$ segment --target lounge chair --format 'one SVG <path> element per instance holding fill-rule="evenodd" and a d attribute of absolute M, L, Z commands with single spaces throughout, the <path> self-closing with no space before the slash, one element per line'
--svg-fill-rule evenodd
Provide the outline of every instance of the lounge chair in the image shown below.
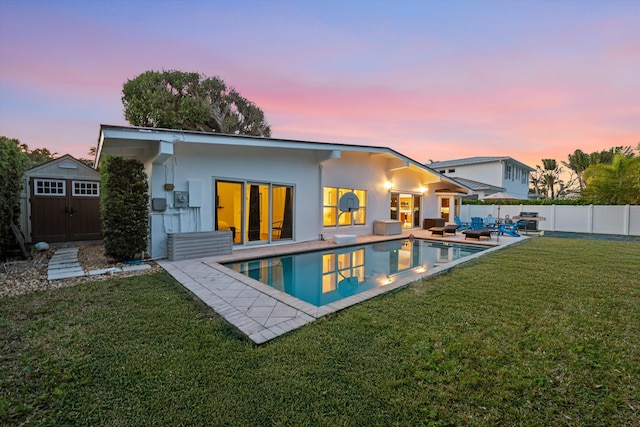
<path fill-rule="evenodd" d="M 471 228 L 471 224 L 462 222 L 459 216 L 454 216 L 454 220 L 458 228 L 457 229 L 461 231 L 466 230 Z"/>
<path fill-rule="evenodd" d="M 429 231 L 431 231 L 432 235 L 438 234 L 444 237 L 445 233 L 456 234 L 456 230 L 458 229 L 458 225 L 449 224 L 451 225 L 446 225 L 442 227 L 433 227 L 429 228 Z"/>
<path fill-rule="evenodd" d="M 465 240 L 468 238 L 474 238 L 480 240 L 481 240 L 481 237 L 487 237 L 491 240 L 491 230 L 487 228 L 477 228 L 479 229 L 470 230 L 466 230 L 462 232 L 465 236 Z"/>
<path fill-rule="evenodd" d="M 523 224 L 525 224 L 529 221 L 524 221 L 520 220 L 516 222 L 511 224 L 506 223 L 504 224 L 500 224 L 498 227 L 498 233 L 501 235 L 505 234 L 509 235 L 513 237 L 520 237 L 520 234 L 518 232 L 519 227 Z"/>

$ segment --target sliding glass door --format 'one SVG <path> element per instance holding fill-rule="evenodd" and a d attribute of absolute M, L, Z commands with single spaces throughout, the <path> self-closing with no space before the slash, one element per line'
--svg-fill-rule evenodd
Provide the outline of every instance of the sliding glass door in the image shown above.
<path fill-rule="evenodd" d="M 216 205 L 215 230 L 232 230 L 234 244 L 265 243 L 281 240 L 289 240 L 293 238 L 293 186 L 265 183 L 239 182 L 216 180 L 215 184 L 216 198 Z"/>

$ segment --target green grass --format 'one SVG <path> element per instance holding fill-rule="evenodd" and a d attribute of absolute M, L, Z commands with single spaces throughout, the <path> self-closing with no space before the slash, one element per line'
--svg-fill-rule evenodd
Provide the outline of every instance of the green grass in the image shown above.
<path fill-rule="evenodd" d="M 253 345 L 165 274 L 117 279 L 53 291 L 0 299 L 0 336 L 3 341 L 0 364 L 0 423 L 4 425 L 230 425 L 253 426 L 280 425 L 338 426 L 405 425 L 524 425 L 529 426 L 638 425 L 640 406 L 640 244 L 633 243 L 560 239 L 543 237 L 484 257 L 439 276 L 371 300 L 325 318 L 261 346 Z"/>

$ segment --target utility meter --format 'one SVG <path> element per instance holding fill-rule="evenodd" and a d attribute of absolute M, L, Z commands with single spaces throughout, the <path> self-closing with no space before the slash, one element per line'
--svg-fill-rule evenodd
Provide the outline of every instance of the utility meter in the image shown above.
<path fill-rule="evenodd" d="M 174 207 L 178 208 L 187 207 L 189 206 L 189 196 L 188 192 L 184 191 L 174 191 Z"/>

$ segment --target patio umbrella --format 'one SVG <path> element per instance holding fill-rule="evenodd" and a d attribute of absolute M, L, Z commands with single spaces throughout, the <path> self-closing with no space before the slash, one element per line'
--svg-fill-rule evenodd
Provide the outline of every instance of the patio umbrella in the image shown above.
<path fill-rule="evenodd" d="M 500 218 L 500 201 L 519 200 L 520 198 L 516 196 L 506 192 L 498 192 L 487 196 L 483 199 L 486 200 L 497 201 L 498 203 L 498 211 L 497 218 Z M 499 240 L 499 232 L 497 235 L 497 240 Z"/>

